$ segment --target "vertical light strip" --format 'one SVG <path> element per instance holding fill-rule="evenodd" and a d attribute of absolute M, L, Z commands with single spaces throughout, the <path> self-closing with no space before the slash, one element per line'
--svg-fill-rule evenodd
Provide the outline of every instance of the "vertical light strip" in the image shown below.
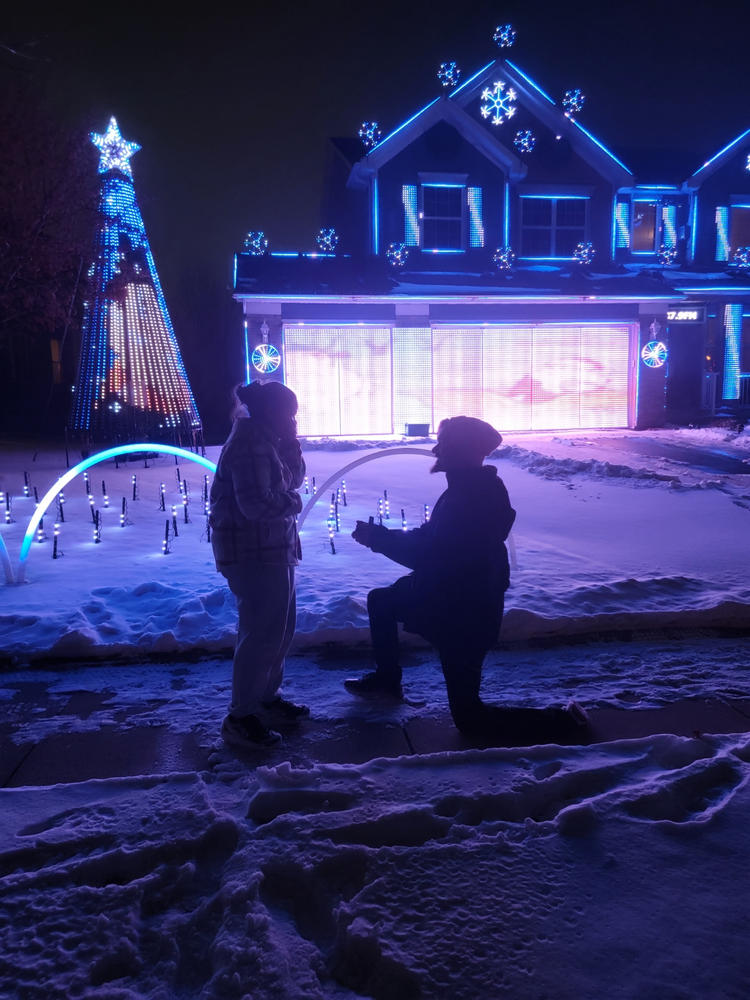
<path fill-rule="evenodd" d="M 724 311 L 725 342 L 724 349 L 724 363 L 722 397 L 726 400 L 738 400 L 740 395 L 740 349 L 742 329 L 742 304 L 726 304 Z"/>
<path fill-rule="evenodd" d="M 715 259 L 718 261 L 727 261 L 729 257 L 729 211 L 728 207 L 722 206 L 717 206 L 715 215 L 716 229 L 716 246 Z"/>
<path fill-rule="evenodd" d="M 615 216 L 616 236 L 616 248 L 630 248 L 630 218 L 629 205 L 626 201 L 621 201 L 616 204 Z"/>
<path fill-rule="evenodd" d="M 510 186 L 508 181 L 506 179 L 504 193 L 504 211 L 503 228 L 504 246 L 509 246 L 510 244 L 509 238 L 510 224 Z"/>
<path fill-rule="evenodd" d="M 376 174 L 372 180 L 372 221 L 373 243 L 373 253 L 378 256 L 379 253 L 379 202 L 378 179 Z"/>
<path fill-rule="evenodd" d="M 419 246 L 419 225 L 417 205 L 417 189 L 416 185 L 402 185 L 402 200 L 404 211 L 404 243 L 408 246 Z"/>
<path fill-rule="evenodd" d="M 662 212 L 663 242 L 667 247 L 674 248 L 677 244 L 677 233 L 676 229 L 677 209 L 675 205 L 662 205 Z"/>
<path fill-rule="evenodd" d="M 469 213 L 469 243 L 470 247 L 484 247 L 485 243 L 482 206 L 482 189 L 479 187 L 468 187 L 467 192 L 467 202 Z"/>
<path fill-rule="evenodd" d="M 248 323 L 246 318 L 243 322 L 244 336 L 245 366 L 245 378 L 246 384 L 249 384 L 251 380 L 251 359 L 248 334 Z"/>
<path fill-rule="evenodd" d="M 695 258 L 696 252 L 697 228 L 698 204 L 698 196 L 697 192 L 693 192 L 692 215 L 690 240 L 690 259 L 692 262 Z"/>

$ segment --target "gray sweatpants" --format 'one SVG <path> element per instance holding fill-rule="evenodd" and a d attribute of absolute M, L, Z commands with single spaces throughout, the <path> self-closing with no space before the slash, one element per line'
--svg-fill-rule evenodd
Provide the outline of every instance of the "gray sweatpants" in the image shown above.
<path fill-rule="evenodd" d="M 232 698 L 229 713 L 236 718 L 257 713 L 263 702 L 270 702 L 277 694 L 282 682 L 285 658 L 294 634 L 296 619 L 295 566 L 252 562 L 225 568 L 222 571 L 237 601 L 238 613 L 238 632 L 233 663 Z"/>

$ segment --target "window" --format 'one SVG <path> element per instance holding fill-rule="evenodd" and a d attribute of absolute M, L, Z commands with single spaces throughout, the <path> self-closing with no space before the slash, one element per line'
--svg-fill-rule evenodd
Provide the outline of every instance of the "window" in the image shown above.
<path fill-rule="evenodd" d="M 465 189 L 463 185 L 423 184 L 421 188 L 422 204 L 421 218 L 422 228 L 422 247 L 426 250 L 452 250 L 459 251 L 464 249 L 463 229 Z"/>
<path fill-rule="evenodd" d="M 731 208 L 731 219 L 730 244 L 732 251 L 742 247 L 750 246 L 750 205 L 738 205 Z"/>
<path fill-rule="evenodd" d="M 750 246 L 750 204 L 738 204 L 730 206 L 717 206 L 715 214 L 716 232 L 716 243 L 715 260 L 720 261 L 730 261 L 734 252 L 741 247 Z"/>
<path fill-rule="evenodd" d="M 632 239 L 631 248 L 633 252 L 654 253 L 657 247 L 658 223 L 658 206 L 656 201 L 633 201 Z"/>
<path fill-rule="evenodd" d="M 542 197 L 521 195 L 521 256 L 527 258 L 571 258 L 578 243 L 586 240 L 587 209 L 588 199 L 581 197 Z"/>

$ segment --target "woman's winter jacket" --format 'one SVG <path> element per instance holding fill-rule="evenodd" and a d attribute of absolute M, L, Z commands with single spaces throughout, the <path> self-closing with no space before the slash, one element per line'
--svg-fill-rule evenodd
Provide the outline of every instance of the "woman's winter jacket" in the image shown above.
<path fill-rule="evenodd" d="M 281 440 L 264 424 L 250 417 L 241 417 L 236 420 L 220 455 L 210 495 L 210 514 L 211 538 L 217 569 L 249 561 L 294 565 L 301 559 L 301 549 L 296 526 L 296 516 L 303 507 L 297 488 L 303 483 L 305 468 L 298 439 Z"/>

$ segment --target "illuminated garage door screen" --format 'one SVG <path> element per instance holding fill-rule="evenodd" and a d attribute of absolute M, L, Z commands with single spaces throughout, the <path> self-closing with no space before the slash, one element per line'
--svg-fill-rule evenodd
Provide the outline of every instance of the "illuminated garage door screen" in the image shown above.
<path fill-rule="evenodd" d="M 443 418 L 463 413 L 485 419 L 502 430 L 548 430 L 628 426 L 629 327 L 625 325 L 587 326 L 515 326 L 434 328 L 344 327 L 286 327 L 284 333 L 285 382 L 299 395 L 298 431 L 305 436 L 384 435 L 403 432 L 406 423 L 428 423 L 433 431 Z"/>

